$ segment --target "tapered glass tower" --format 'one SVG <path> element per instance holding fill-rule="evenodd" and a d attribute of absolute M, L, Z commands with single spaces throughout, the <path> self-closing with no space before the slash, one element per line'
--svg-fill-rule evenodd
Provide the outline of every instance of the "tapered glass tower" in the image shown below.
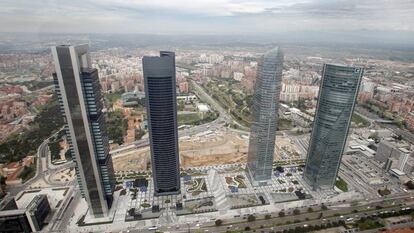
<path fill-rule="evenodd" d="M 320 84 L 319 96 L 314 123 L 309 146 L 304 176 L 307 183 L 315 190 L 333 188 L 336 180 L 350 125 L 354 107 L 363 73 L 363 68 L 355 67 L 338 66 L 338 65 L 325 64 L 323 68 L 321 86 Z"/>
<path fill-rule="evenodd" d="M 264 185 L 271 179 L 275 141 L 277 125 L 279 100 L 283 65 L 283 54 L 278 46 L 263 55 L 259 62 L 252 109 L 252 120 L 249 144 L 247 164 L 247 172 L 252 185 Z"/>
<path fill-rule="evenodd" d="M 145 85 L 146 98 L 149 135 L 154 186 L 154 194 L 157 196 L 163 195 L 178 194 L 180 191 L 179 157 L 178 142 L 177 119 L 176 94 L 175 59 L 175 54 L 172 52 L 167 52 L 161 51 L 159 57 L 143 57 L 143 70 Z"/>
<path fill-rule="evenodd" d="M 88 51 L 88 45 L 71 46 L 65 45 L 52 47 L 52 53 L 54 61 L 56 73 L 53 74 L 55 83 L 55 87 L 63 115 L 66 124 L 65 128 L 72 156 L 76 164 L 76 169 L 77 179 L 83 196 L 89 205 L 89 213 L 96 217 L 103 217 L 107 216 L 113 200 L 113 192 L 115 184 L 113 172 L 112 158 L 109 154 L 109 145 L 105 127 L 105 118 L 102 112 L 103 107 L 100 84 L 97 70 L 91 67 Z"/>

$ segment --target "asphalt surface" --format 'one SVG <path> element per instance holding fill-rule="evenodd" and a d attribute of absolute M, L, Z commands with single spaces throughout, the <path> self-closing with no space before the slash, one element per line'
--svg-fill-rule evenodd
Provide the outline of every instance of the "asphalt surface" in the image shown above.
<path fill-rule="evenodd" d="M 196 223 L 187 225 L 187 224 L 174 225 L 170 226 L 159 227 L 157 231 L 166 232 L 225 232 L 231 230 L 244 230 L 246 226 L 258 229 L 259 232 L 263 230 L 264 232 L 275 231 L 282 231 L 286 229 L 293 229 L 297 227 L 303 227 L 307 225 L 319 225 L 341 220 L 345 221 L 351 217 L 355 221 L 362 217 L 373 216 L 386 211 L 397 211 L 407 207 L 414 208 L 414 204 L 411 197 L 412 194 L 404 194 L 393 197 L 381 199 L 357 206 L 350 206 L 344 207 L 336 206 L 330 206 L 328 210 L 322 211 L 317 211 L 317 207 L 312 207 L 316 210 L 313 212 L 307 212 L 307 206 L 300 208 L 302 214 L 298 215 L 293 215 L 293 209 L 285 210 L 287 216 L 283 217 L 278 217 L 278 213 L 271 213 L 271 219 L 264 219 L 265 214 L 256 214 L 256 221 L 251 222 L 247 222 L 247 216 L 243 216 L 237 217 L 231 220 L 224 220 L 222 226 L 215 226 L 214 220 L 204 225 L 200 225 Z M 156 232 L 151 230 L 147 229 L 130 229 L 129 232 Z M 380 209 L 376 209 L 376 206 L 384 204 L 384 202 L 391 206 Z M 352 212 L 356 210 L 358 211 L 356 213 Z M 406 203 L 410 201 L 410 205 Z"/>

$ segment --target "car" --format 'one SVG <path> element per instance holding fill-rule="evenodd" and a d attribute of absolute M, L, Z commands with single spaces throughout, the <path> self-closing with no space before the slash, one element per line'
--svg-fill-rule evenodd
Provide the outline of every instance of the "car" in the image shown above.
<path fill-rule="evenodd" d="M 308 224 L 304 224 L 303 227 L 308 227 Z"/>
<path fill-rule="evenodd" d="M 154 230 L 154 231 L 158 230 L 158 227 L 156 226 L 152 226 L 147 229 L 149 230 Z"/>
<path fill-rule="evenodd" d="M 354 220 L 353 218 L 347 218 L 346 221 L 350 222 Z"/>

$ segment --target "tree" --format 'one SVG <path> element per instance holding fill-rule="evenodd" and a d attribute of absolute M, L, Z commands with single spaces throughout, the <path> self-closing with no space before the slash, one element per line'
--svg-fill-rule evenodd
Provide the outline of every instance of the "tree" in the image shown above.
<path fill-rule="evenodd" d="M 328 210 L 328 207 L 324 204 L 322 202 L 321 209 L 325 211 L 326 210 Z"/>
<path fill-rule="evenodd" d="M 5 185 L 6 178 L 2 175 L 0 177 L 0 185 Z"/>
<path fill-rule="evenodd" d="M 115 143 L 119 144 L 123 144 L 124 140 L 124 135 L 126 135 L 126 133 L 128 126 L 128 120 L 124 118 L 123 114 L 121 110 L 117 110 L 113 112 L 109 112 L 107 116 L 106 126 L 109 139 L 114 141 Z"/>
<path fill-rule="evenodd" d="M 34 175 L 35 169 L 33 168 L 34 167 L 24 166 L 23 170 L 19 176 L 19 178 L 20 178 L 24 181 L 25 181 L 30 178 Z"/>
<path fill-rule="evenodd" d="M 299 215 L 300 214 L 300 210 L 299 209 L 295 209 L 294 211 L 293 209 L 293 214 L 295 215 Z"/>
<path fill-rule="evenodd" d="M 249 215 L 247 219 L 249 221 L 247 222 L 252 222 L 256 220 L 256 217 L 253 215 Z"/>
<path fill-rule="evenodd" d="M 406 187 L 411 190 L 414 189 L 414 182 L 410 180 L 411 181 L 409 181 L 404 185 L 408 186 Z"/>
<path fill-rule="evenodd" d="M 251 229 L 251 227 L 249 226 L 247 226 L 243 229 L 246 231 L 250 231 Z"/>
<path fill-rule="evenodd" d="M 40 113 L 36 116 L 33 122 L 28 125 L 29 129 L 22 132 L 18 134 L 14 134 L 10 136 L 4 141 L 0 145 L 0 163 L 6 163 L 19 161 L 28 155 L 32 155 L 36 153 L 38 148 L 42 142 L 57 130 L 63 126 L 63 119 L 61 114 L 59 114 L 60 110 L 59 104 L 57 100 L 57 96 L 54 94 L 51 99 L 49 103 L 48 103 L 40 109 Z"/>
<path fill-rule="evenodd" d="M 285 212 L 281 211 L 278 213 L 279 217 L 284 217 L 285 216 Z"/>
<path fill-rule="evenodd" d="M 277 166 L 275 169 L 275 170 L 281 172 L 279 173 L 284 173 L 284 168 L 280 166 Z"/>
<path fill-rule="evenodd" d="M 313 208 L 309 207 L 307 211 L 310 213 L 313 212 Z"/>
<path fill-rule="evenodd" d="M 380 139 L 378 132 L 374 132 L 370 134 L 368 138 L 372 139 L 376 141 L 379 141 Z"/>
<path fill-rule="evenodd" d="M 265 217 L 265 219 L 271 219 L 271 215 L 270 214 L 266 214 Z"/>
<path fill-rule="evenodd" d="M 221 219 L 217 219 L 215 222 L 216 227 L 217 226 L 221 226 L 223 222 Z"/>

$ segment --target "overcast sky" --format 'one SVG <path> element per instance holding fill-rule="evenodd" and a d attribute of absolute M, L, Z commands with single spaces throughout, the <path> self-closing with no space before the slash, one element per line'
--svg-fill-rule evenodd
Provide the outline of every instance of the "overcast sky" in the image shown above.
<path fill-rule="evenodd" d="M 255 1 L 241 0 L 0 0 L 0 32 L 49 32 L 82 33 L 88 32 L 119 33 L 181 34 L 246 34 L 283 32 L 307 30 L 313 31 L 346 30 L 379 30 L 384 31 L 400 30 L 414 33 L 414 0 L 259 0 Z"/>

